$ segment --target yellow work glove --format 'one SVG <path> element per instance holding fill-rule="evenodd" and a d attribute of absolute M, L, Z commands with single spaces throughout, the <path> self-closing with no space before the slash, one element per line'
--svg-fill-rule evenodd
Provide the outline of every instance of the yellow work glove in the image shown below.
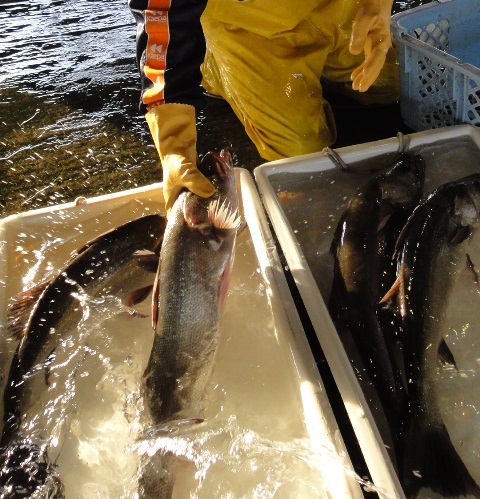
<path fill-rule="evenodd" d="M 377 78 L 385 62 L 386 56 L 388 51 L 392 45 L 390 29 L 390 22 L 393 0 L 360 0 L 360 5 L 353 23 L 349 49 L 352 54 L 358 55 L 364 52 L 365 56 L 364 62 L 352 72 L 351 78 L 352 82 L 352 88 L 361 92 L 367 91 Z"/>
<path fill-rule="evenodd" d="M 202 197 L 211 197 L 214 193 L 214 188 L 212 184 L 197 168 L 197 162 L 196 139 L 197 141 L 195 110 L 193 106 L 182 104 L 164 104 L 155 107 L 148 111 L 145 116 L 154 142 L 162 163 L 163 175 L 163 189 L 167 214 L 183 188 L 186 188 L 195 194 Z"/>

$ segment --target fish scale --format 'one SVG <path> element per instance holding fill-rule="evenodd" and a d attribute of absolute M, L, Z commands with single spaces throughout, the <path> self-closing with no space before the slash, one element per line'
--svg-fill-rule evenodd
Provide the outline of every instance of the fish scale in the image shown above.
<path fill-rule="evenodd" d="M 480 499 L 480 490 L 459 456 L 444 424 L 436 398 L 436 372 L 439 356 L 454 359 L 444 340 L 445 311 L 459 262 L 465 259 L 464 244 L 480 221 L 480 174 L 475 174 L 440 186 L 423 202 L 415 210 L 402 231 L 398 243 L 398 267 L 396 283 L 388 295 L 396 298 L 402 319 L 405 366 L 409 403 L 403 450 L 402 479 L 408 496 L 415 497 L 419 489 L 425 487 L 448 497 L 456 497 L 470 494 Z"/>
<path fill-rule="evenodd" d="M 189 421 L 194 424 L 201 420 L 204 391 L 213 367 L 219 338 L 219 321 L 230 277 L 236 233 L 239 227 L 237 190 L 235 186 L 233 166 L 229 152 L 224 150 L 219 153 L 208 153 L 199 164 L 199 169 L 215 186 L 215 194 L 210 198 L 204 199 L 188 191 L 183 191 L 176 200 L 170 212 L 161 252 L 153 302 L 153 317 L 157 318 L 153 346 L 144 377 L 145 400 L 151 422 L 154 428 L 167 423 L 171 426 Z M 176 458 L 173 452 L 162 453 L 161 449 L 153 456 L 144 457 L 141 465 L 139 483 L 139 494 L 142 499 L 153 498 L 157 499 L 171 497 L 175 479 Z"/>
<path fill-rule="evenodd" d="M 395 357 L 396 336 L 389 332 L 395 320 L 393 314 L 379 306 L 380 300 L 394 279 L 395 269 L 393 258 L 396 238 L 413 210 L 422 197 L 425 169 L 423 158 L 412 154 L 404 153 L 394 159 L 391 165 L 372 176 L 350 200 L 337 226 L 331 246 L 331 252 L 334 258 L 334 273 L 329 304 L 329 310 L 339 332 L 344 331 L 343 336 L 347 339 L 351 338 L 380 402 L 391 430 L 391 437 L 395 442 L 402 428 L 402 417 L 405 406 L 405 392 L 400 370 Z M 373 398 L 370 405 L 377 402 Z"/>

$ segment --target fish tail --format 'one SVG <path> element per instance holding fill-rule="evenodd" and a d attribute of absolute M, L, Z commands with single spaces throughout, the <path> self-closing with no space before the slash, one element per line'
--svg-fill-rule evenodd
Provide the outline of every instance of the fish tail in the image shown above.
<path fill-rule="evenodd" d="M 423 488 L 427 488 L 446 497 L 472 496 L 480 499 L 480 488 L 471 475 L 457 452 L 443 423 L 430 424 L 419 417 L 412 419 L 405 436 L 403 471 L 403 483 L 406 495 L 410 498 L 416 497 L 419 490 Z"/>
<path fill-rule="evenodd" d="M 13 443 L 4 447 L 0 448 L 0 497 L 16 499 L 24 497 L 31 497 L 34 493 L 36 497 L 47 497 L 53 499 L 57 499 L 64 498 L 64 487 L 57 473 L 55 465 L 49 462 L 45 452 L 41 450 L 38 445 L 27 443 Z"/>
<path fill-rule="evenodd" d="M 144 456 L 139 479 L 139 486 L 138 491 L 140 499 L 171 499 L 175 480 L 175 470 L 178 458 L 171 452 L 163 453 L 160 449 L 152 456 Z"/>

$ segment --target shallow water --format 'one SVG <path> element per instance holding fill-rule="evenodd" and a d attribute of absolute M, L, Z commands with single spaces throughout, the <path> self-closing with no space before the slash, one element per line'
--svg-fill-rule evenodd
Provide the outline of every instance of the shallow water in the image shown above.
<path fill-rule="evenodd" d="M 50 0 L 19 1 L 1 2 L 0 21 L 4 27 L 0 48 L 2 63 L 0 70 L 0 163 L 3 169 L 0 184 L 0 213 L 8 214 L 72 200 L 79 196 L 97 195 L 135 187 L 161 180 L 158 157 L 148 132 L 144 118 L 138 111 L 140 85 L 135 59 L 135 24 L 125 0 L 102 1 Z M 208 99 L 199 118 L 200 137 L 198 150 L 201 155 L 211 148 L 232 147 L 236 166 L 255 167 L 261 160 L 226 104 L 216 99 Z"/>

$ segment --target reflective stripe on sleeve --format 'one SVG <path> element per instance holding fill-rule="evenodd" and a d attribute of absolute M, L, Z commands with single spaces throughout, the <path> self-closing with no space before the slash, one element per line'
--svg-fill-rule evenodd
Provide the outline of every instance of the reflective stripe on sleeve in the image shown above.
<path fill-rule="evenodd" d="M 154 103 L 164 102 L 164 96 L 165 82 L 164 75 L 167 65 L 167 52 L 170 39 L 169 24 L 169 9 L 171 4 L 171 0 L 150 0 L 148 4 L 148 8 L 145 12 L 145 30 L 148 36 L 147 45 L 145 55 L 145 63 L 144 72 L 148 79 L 154 84 L 143 93 L 143 102 L 148 105 Z"/>

